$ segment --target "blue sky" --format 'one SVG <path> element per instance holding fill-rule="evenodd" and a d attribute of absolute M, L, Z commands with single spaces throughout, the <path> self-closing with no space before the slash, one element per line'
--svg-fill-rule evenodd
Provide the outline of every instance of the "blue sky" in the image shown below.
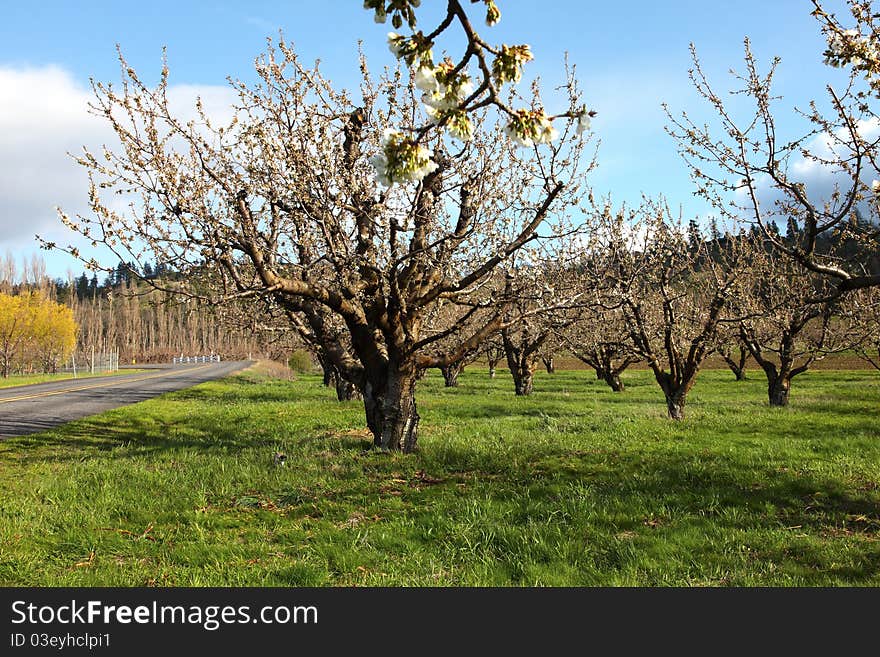
<path fill-rule="evenodd" d="M 104 133 L 85 114 L 89 77 L 111 82 L 119 78 L 115 49 L 118 42 L 130 63 L 149 81 L 160 71 L 162 47 L 167 47 L 172 84 L 210 94 L 230 76 L 251 80 L 253 60 L 280 28 L 305 60 L 321 58 L 323 71 L 340 87 L 355 83 L 357 42 L 362 39 L 372 70 L 393 62 L 384 40 L 390 25 L 376 25 L 360 1 L 210 2 L 153 0 L 148 3 L 94 1 L 5 3 L 0 30 L 0 255 L 8 249 L 19 255 L 37 250 L 32 236 L 36 232 L 61 239 L 66 236 L 52 209 L 56 204 L 73 211 L 84 207 L 85 188 L 79 167 L 63 154 L 84 143 L 97 148 Z M 689 42 L 695 42 L 706 69 L 720 89 L 729 87 L 728 68 L 742 68 L 742 40 L 748 35 L 761 62 L 777 54 L 783 59 L 777 80 L 783 131 L 792 106 L 805 106 L 834 75 L 821 61 L 824 44 L 807 0 L 626 2 L 497 0 L 503 19 L 496 28 L 478 27 L 491 42 L 529 43 L 536 57 L 528 71 L 541 76 L 547 89 L 559 80 L 564 52 L 575 65 L 588 104 L 600 113 L 592 125 L 602 143 L 592 183 L 597 194 L 612 193 L 616 201 L 637 201 L 641 193 L 665 195 L 673 206 L 682 206 L 686 217 L 708 212 L 693 196 L 688 175 L 663 127 L 666 122 L 660 103 L 700 116 L 705 108 L 688 83 Z M 44 252 L 50 276 L 81 272 L 82 266 L 64 255 Z M 442 0 L 422 0 L 424 20 L 444 9 Z"/>

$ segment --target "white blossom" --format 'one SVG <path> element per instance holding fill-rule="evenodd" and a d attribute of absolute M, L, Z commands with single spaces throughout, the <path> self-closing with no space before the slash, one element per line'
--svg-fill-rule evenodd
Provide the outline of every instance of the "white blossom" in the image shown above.
<path fill-rule="evenodd" d="M 426 110 L 430 116 L 436 117 L 437 113 L 456 108 L 473 92 L 473 84 L 469 76 L 465 73 L 461 74 L 447 84 L 442 83 L 438 74 L 443 72 L 442 66 L 432 70 L 432 75 L 435 85 L 432 90 L 419 85 L 419 76 L 422 70 L 417 71 L 416 85 L 427 93 L 422 94 L 422 101 L 426 106 Z"/>
<path fill-rule="evenodd" d="M 449 114 L 447 126 L 450 136 L 461 141 L 469 141 L 473 135 L 473 126 L 466 112 L 462 111 L 455 111 Z"/>
<path fill-rule="evenodd" d="M 385 186 L 390 186 L 396 182 L 416 182 L 437 169 L 438 165 L 430 157 L 430 152 L 424 146 L 411 142 L 400 132 L 390 129 L 386 129 L 381 140 L 382 152 L 370 158 L 370 162 L 376 171 L 376 181 Z"/>
<path fill-rule="evenodd" d="M 551 121 L 545 116 L 539 119 L 538 138 L 535 140 L 539 143 L 544 143 L 549 144 L 558 137 L 558 132 L 554 127 Z"/>
<path fill-rule="evenodd" d="M 506 124 L 503 129 L 506 135 L 510 137 L 512 141 L 522 147 L 528 148 L 534 146 L 534 143 L 532 139 L 519 131 L 514 123 L 512 122 Z"/>
<path fill-rule="evenodd" d="M 384 148 L 390 144 L 395 142 L 401 138 L 402 138 L 402 133 L 391 128 L 387 128 L 383 131 L 383 135 L 380 144 L 381 142 L 382 147 Z"/>
<path fill-rule="evenodd" d="M 380 153 L 370 158 L 370 163 L 374 168 L 376 172 L 376 178 L 377 182 L 387 187 L 391 186 L 392 182 L 388 176 L 387 166 L 388 162 L 387 158 L 384 153 Z"/>
<path fill-rule="evenodd" d="M 415 81 L 415 86 L 428 94 L 438 93 L 440 85 L 436 77 L 436 70 L 428 66 L 421 66 L 416 70 Z"/>
<path fill-rule="evenodd" d="M 576 133 L 580 135 L 584 132 L 590 130 L 591 124 L 591 117 L 588 111 L 585 109 L 579 113 L 576 129 Z"/>
<path fill-rule="evenodd" d="M 519 110 L 504 127 L 504 131 L 514 142 L 523 147 L 531 147 L 538 143 L 544 143 L 549 144 L 558 137 L 558 132 L 554 127 L 550 118 L 541 110 Z"/>
<path fill-rule="evenodd" d="M 402 47 L 405 40 L 405 37 L 394 32 L 388 32 L 387 36 L 388 46 L 391 52 L 396 58 L 400 58 L 403 53 Z"/>

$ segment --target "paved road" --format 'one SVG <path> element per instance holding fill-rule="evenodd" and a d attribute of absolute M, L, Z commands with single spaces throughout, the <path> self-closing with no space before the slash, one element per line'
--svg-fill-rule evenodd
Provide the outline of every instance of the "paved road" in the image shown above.
<path fill-rule="evenodd" d="M 70 421 L 122 406 L 146 400 L 166 392 L 182 389 L 231 374 L 249 365 L 248 361 L 232 361 L 223 363 L 170 366 L 158 370 L 107 377 L 89 378 L 0 389 L 0 439 L 40 432 Z"/>

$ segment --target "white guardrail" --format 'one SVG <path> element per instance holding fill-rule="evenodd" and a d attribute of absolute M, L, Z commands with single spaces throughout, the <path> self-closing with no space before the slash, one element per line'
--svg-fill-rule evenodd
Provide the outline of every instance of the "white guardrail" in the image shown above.
<path fill-rule="evenodd" d="M 200 356 L 189 356 L 173 357 L 172 364 L 206 363 L 221 362 L 221 358 L 220 355 L 204 355 Z"/>

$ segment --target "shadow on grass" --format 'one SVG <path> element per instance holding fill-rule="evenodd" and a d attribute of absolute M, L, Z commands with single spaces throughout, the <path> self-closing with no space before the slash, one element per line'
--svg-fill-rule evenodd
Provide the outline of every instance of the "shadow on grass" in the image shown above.
<path fill-rule="evenodd" d="M 245 414 L 239 417 L 224 417 L 221 421 L 209 414 L 193 414 L 164 418 L 153 414 L 146 408 L 141 416 L 133 417 L 131 413 L 126 413 L 122 422 L 111 412 L 72 422 L 45 432 L 9 438 L 2 444 L 8 453 L 16 452 L 15 461 L 22 465 L 48 461 L 55 462 L 78 461 L 115 450 L 113 458 L 137 458 L 182 450 L 200 450 L 206 452 L 234 452 L 262 447 L 275 448 L 282 443 L 291 448 L 303 448 L 333 434 L 326 427 L 326 423 L 316 419 L 313 426 L 300 426 L 290 432 L 283 427 L 264 428 L 258 420 Z M 334 440 L 338 445 L 360 450 L 365 449 L 364 441 L 343 436 Z"/>
<path fill-rule="evenodd" d="M 7 439 L 5 446 L 11 449 L 22 448 L 22 452 L 16 460 L 23 464 L 44 461 L 77 461 L 87 457 L 89 452 L 107 452 L 125 447 L 126 451 L 115 454 L 114 458 L 129 458 L 182 449 L 228 450 L 278 442 L 268 439 L 264 440 L 256 439 L 248 432 L 249 423 L 243 422 L 226 423 L 221 426 L 206 419 L 190 418 L 181 422 L 159 422 L 149 417 L 135 419 L 128 416 L 123 424 L 116 424 L 103 416 L 97 416 L 102 419 L 86 419 L 73 422 L 48 432 Z M 52 449 L 51 457 L 45 452 Z"/>

